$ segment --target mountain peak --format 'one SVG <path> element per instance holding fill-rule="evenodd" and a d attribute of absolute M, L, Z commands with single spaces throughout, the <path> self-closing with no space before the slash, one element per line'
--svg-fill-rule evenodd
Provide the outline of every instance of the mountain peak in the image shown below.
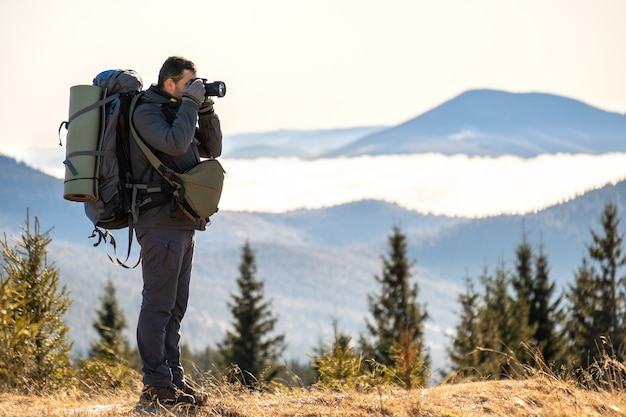
<path fill-rule="evenodd" d="M 601 110 L 578 100 L 547 93 L 517 93 L 488 89 L 476 89 L 467 91 L 418 116 L 399 125 L 365 137 L 334 152 L 330 156 L 354 156 L 361 155 L 426 153 L 430 152 L 446 154 L 465 154 L 473 156 L 496 156 L 508 154 L 526 157 L 533 157 L 543 153 L 588 153 L 593 154 L 626 151 L 626 116 Z"/>

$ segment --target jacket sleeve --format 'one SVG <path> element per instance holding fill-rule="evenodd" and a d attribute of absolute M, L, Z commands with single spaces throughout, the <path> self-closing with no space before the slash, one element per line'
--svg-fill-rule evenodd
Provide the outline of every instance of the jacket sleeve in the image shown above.
<path fill-rule="evenodd" d="M 204 115 L 201 114 L 198 119 L 198 128 L 196 132 L 196 137 L 200 143 L 198 147 L 199 151 L 201 157 L 207 158 L 211 157 L 215 158 L 220 156 L 222 151 L 222 133 L 219 118 L 215 113 Z"/>
<path fill-rule="evenodd" d="M 192 103 L 183 101 L 177 113 L 175 118 L 171 124 L 164 117 L 160 106 L 148 104 L 138 106 L 133 116 L 133 120 L 136 130 L 145 141 L 157 150 L 169 155 L 177 156 L 184 155 L 193 141 L 196 124 L 197 112 Z"/>

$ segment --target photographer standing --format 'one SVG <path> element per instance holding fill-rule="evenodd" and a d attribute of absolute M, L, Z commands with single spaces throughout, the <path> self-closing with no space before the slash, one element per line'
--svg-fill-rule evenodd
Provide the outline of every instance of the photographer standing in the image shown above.
<path fill-rule="evenodd" d="M 142 301 L 137 330 L 137 343 L 142 365 L 144 387 L 139 401 L 144 404 L 154 403 L 169 404 L 183 403 L 198 404 L 206 400 L 206 395 L 190 386 L 185 379 L 180 356 L 180 326 L 187 307 L 196 230 L 205 230 L 207 220 L 194 221 L 187 217 L 173 201 L 142 211 L 135 225 L 137 239 L 141 247 L 143 284 Z M 165 165 L 178 172 L 185 172 L 200 162 L 200 157 L 217 157 L 221 155 L 222 137 L 219 120 L 213 109 L 213 100 L 206 96 L 203 80 L 196 78 L 196 68 L 194 63 L 182 57 L 175 56 L 167 58 L 160 70 L 157 84 L 150 87 L 142 96 L 132 117 L 136 132 Z M 141 184 L 158 183 L 163 181 L 135 142 L 131 140 L 131 157 L 133 180 Z"/>

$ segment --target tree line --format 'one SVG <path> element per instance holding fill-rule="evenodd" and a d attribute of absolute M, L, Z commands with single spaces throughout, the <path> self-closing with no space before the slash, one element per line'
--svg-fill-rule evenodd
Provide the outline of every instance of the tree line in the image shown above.
<path fill-rule="evenodd" d="M 478 279 L 483 291 L 476 291 L 475 280 L 466 278 L 466 291 L 459 296 L 461 312 L 449 355 L 453 364 L 452 377 L 458 379 L 470 377 L 501 378 L 523 374 L 523 367 L 529 365 L 547 367 L 553 371 L 563 370 L 580 375 L 587 369 L 602 362 L 608 357 L 623 364 L 626 346 L 626 276 L 619 274 L 626 261 L 623 250 L 623 234 L 620 230 L 617 205 L 606 203 L 600 217 L 601 230 L 590 230 L 591 240 L 586 246 L 586 253 L 575 272 L 573 280 L 557 295 L 555 291 L 555 283 L 549 279 L 549 260 L 542 247 L 533 248 L 523 236 L 516 250 L 514 271 L 507 271 L 501 263 L 491 273 L 486 269 Z"/>
<path fill-rule="evenodd" d="M 571 283 L 558 294 L 550 275 L 549 258 L 542 246 L 532 247 L 524 234 L 516 249 L 514 269 L 508 270 L 502 260 L 491 270 L 486 266 L 479 278 L 465 277 L 465 290 L 459 296 L 458 322 L 448 350 L 451 367 L 440 377 L 447 381 L 508 378 L 524 375 L 524 367 L 533 366 L 576 373 L 602 361 L 608 355 L 622 364 L 626 350 L 626 277 L 619 274 L 626 261 L 616 205 L 607 202 L 600 216 L 601 231 L 591 230 L 591 240 Z M 350 387 L 364 390 L 381 383 L 392 383 L 408 388 L 425 385 L 431 377 L 429 353 L 424 340 L 424 326 L 429 317 L 425 305 L 419 302 L 419 287 L 414 272 L 415 261 L 407 257 L 407 237 L 399 227 L 394 227 L 388 239 L 388 253 L 381 255 L 382 269 L 374 277 L 378 290 L 367 295 L 369 315 L 365 319 L 365 331 L 354 340 L 333 322 L 334 340 L 316 347 L 308 365 L 280 363 L 287 336 L 275 332 L 277 319 L 264 292 L 263 282 L 257 279 L 255 254 L 248 241 L 243 245 L 236 290 L 226 304 L 232 315 L 231 327 L 216 347 L 193 353 L 183 345 L 183 363 L 193 374 L 219 370 L 230 382 L 256 389 L 283 380 L 290 367 L 301 384 L 317 384 L 331 388 Z M 114 285 L 108 281 L 93 323 L 99 338 L 92 342 L 88 356 L 73 362 L 70 357 L 71 344 L 67 339 L 68 329 L 62 320 L 71 303 L 67 290 L 59 285 L 59 272 L 46 261 L 46 247 L 50 242 L 48 235 L 41 232 L 37 218 L 32 228 L 28 216 L 21 236 L 11 243 L 5 235 L 2 244 L 3 269 L 0 278 L 0 383 L 5 389 L 30 387 L 53 388 L 81 378 L 99 386 L 114 388 L 128 384 L 138 366 L 137 356 L 124 335 L 125 319 L 117 303 Z"/>

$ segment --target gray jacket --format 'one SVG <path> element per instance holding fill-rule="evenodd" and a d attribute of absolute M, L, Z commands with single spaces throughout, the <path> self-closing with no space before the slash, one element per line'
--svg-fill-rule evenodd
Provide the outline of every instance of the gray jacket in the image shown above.
<path fill-rule="evenodd" d="M 186 100 L 180 101 L 153 85 L 144 93 L 137 105 L 132 118 L 137 133 L 150 147 L 163 164 L 176 171 L 182 173 L 199 163 L 201 157 L 217 157 L 221 155 L 222 145 L 222 135 L 218 116 L 214 113 L 198 117 L 197 107 L 193 102 Z M 140 212 L 138 220 L 135 224 L 135 228 L 159 228 L 185 230 L 205 230 L 206 220 L 197 221 L 191 220 L 179 209 L 169 202 Z M 131 139 L 130 150 L 133 178 L 134 182 L 140 184 L 165 182 L 160 175 L 152 166 L 136 143 Z"/>

